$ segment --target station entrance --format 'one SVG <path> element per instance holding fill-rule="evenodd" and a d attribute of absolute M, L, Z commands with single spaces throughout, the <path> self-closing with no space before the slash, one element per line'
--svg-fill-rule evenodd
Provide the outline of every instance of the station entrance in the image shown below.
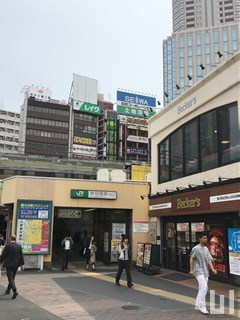
<path fill-rule="evenodd" d="M 84 249 L 84 240 L 86 233 L 94 235 L 97 246 L 97 260 L 107 264 L 117 262 L 116 255 L 116 247 L 120 241 L 122 233 L 128 234 L 130 238 L 129 239 L 131 242 L 132 218 L 132 210 L 122 209 L 85 208 L 56 208 L 55 206 L 54 213 L 53 233 L 52 254 L 52 260 L 53 264 L 61 260 L 61 241 L 67 234 L 71 235 L 74 242 L 74 245 L 71 251 L 71 261 L 78 262 L 84 261 L 83 251 Z"/>

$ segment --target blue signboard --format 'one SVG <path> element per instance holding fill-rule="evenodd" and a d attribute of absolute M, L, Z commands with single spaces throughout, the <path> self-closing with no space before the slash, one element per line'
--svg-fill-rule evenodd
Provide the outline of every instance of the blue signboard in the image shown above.
<path fill-rule="evenodd" d="M 140 95 L 132 93 L 120 91 L 117 91 L 117 101 L 126 103 L 129 105 L 137 105 L 145 107 L 156 107 L 156 98 L 147 96 Z"/>
<path fill-rule="evenodd" d="M 17 200 L 16 225 L 16 230 L 17 240 L 19 244 L 21 244 L 24 254 L 50 254 L 51 225 L 52 219 L 52 201 L 28 200 Z"/>
<path fill-rule="evenodd" d="M 230 273 L 236 275 L 240 275 L 240 228 L 229 228 L 228 231 L 228 241 L 229 257 L 229 261 Z"/>

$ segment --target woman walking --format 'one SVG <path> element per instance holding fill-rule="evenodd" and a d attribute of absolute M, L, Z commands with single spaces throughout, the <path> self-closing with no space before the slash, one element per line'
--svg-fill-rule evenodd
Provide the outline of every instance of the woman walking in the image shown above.
<path fill-rule="evenodd" d="M 92 265 L 92 270 L 94 271 L 96 267 L 95 268 L 96 260 L 96 255 L 97 249 L 96 242 L 93 242 L 93 243 L 90 250 L 90 261 L 89 261 Z"/>
<path fill-rule="evenodd" d="M 84 251 L 83 253 L 86 257 L 86 267 L 88 270 L 89 266 L 90 258 L 91 250 L 92 244 L 93 246 L 94 237 L 93 235 L 89 235 L 88 233 L 88 237 L 85 243 Z"/>

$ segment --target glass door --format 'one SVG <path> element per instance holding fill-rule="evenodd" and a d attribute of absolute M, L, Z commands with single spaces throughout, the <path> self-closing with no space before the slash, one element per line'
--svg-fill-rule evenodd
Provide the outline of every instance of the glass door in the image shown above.
<path fill-rule="evenodd" d="M 189 223 L 185 222 L 183 223 L 177 223 L 177 269 L 180 271 L 184 272 L 188 272 L 189 270 L 189 260 L 190 248 Z"/>
<path fill-rule="evenodd" d="M 175 223 L 173 222 L 168 222 L 165 224 L 164 231 L 163 255 L 164 261 L 164 266 L 167 268 L 176 269 L 176 234 Z"/>

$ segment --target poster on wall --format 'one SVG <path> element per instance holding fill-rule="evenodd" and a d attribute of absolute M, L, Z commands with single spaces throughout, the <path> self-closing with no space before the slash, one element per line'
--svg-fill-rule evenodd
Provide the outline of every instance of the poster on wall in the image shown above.
<path fill-rule="evenodd" d="M 112 240 L 120 240 L 122 239 L 121 235 L 124 234 L 126 234 L 126 223 L 112 223 Z"/>
<path fill-rule="evenodd" d="M 25 200 L 17 200 L 16 226 L 16 234 L 18 243 L 21 244 L 22 248 L 24 254 L 49 254 L 50 252 L 51 221 L 52 217 L 52 201 Z"/>
<path fill-rule="evenodd" d="M 112 240 L 111 243 L 111 262 L 117 262 L 119 257 L 118 248 L 118 247 L 121 243 L 121 241 L 119 240 Z"/>
<path fill-rule="evenodd" d="M 133 232 L 143 232 L 147 233 L 149 230 L 149 222 L 147 221 L 134 221 L 133 226 Z"/>
<path fill-rule="evenodd" d="M 227 264 L 225 250 L 225 242 L 226 244 L 225 238 L 225 234 L 224 227 L 222 227 L 216 226 L 218 227 L 211 226 L 211 228 L 210 229 L 208 225 L 207 231 L 208 229 L 208 243 L 207 245 L 209 249 L 211 255 L 213 259 L 213 264 L 219 275 L 226 276 L 227 276 Z"/>
<path fill-rule="evenodd" d="M 229 228 L 228 231 L 228 240 L 229 258 L 229 262 L 230 274 L 232 274 L 240 276 L 240 228 Z"/>
<path fill-rule="evenodd" d="M 111 250 L 111 262 L 117 262 L 119 257 L 118 250 L 118 246 L 120 245 L 122 237 L 121 236 L 122 234 L 126 234 L 126 223 L 112 223 L 112 231 Z"/>
<path fill-rule="evenodd" d="M 199 235 L 198 233 L 201 233 L 205 231 L 205 223 L 203 222 L 192 222 L 191 225 L 191 239 L 192 243 L 198 243 L 198 239 Z"/>

